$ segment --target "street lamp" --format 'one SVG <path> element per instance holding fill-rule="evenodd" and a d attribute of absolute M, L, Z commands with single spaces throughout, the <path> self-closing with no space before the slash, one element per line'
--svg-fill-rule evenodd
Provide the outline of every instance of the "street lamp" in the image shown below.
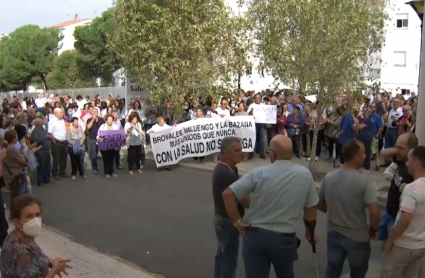
<path fill-rule="evenodd" d="M 425 54 L 424 52 L 425 48 L 422 47 L 424 45 L 425 33 L 424 35 L 425 28 L 422 28 L 423 19 L 424 13 L 424 6 L 425 0 L 413 0 L 406 3 L 412 7 L 415 11 L 421 20 L 422 38 L 421 36 L 421 49 L 419 69 L 419 89 L 417 102 L 416 121 L 415 133 L 417 136 L 419 141 L 419 145 L 425 145 L 425 70 L 422 70 L 422 65 L 425 65 Z"/>

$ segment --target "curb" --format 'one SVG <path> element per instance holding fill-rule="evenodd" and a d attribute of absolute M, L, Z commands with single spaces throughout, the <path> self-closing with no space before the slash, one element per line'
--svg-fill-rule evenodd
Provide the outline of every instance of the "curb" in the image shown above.
<path fill-rule="evenodd" d="M 79 243 L 73 239 L 73 237 L 48 225 L 42 224 L 42 228 L 43 228 L 51 232 L 67 239 L 72 242 L 85 247 L 91 250 L 96 253 L 98 253 L 118 262 L 123 264 L 134 269 L 152 277 L 153 278 L 166 278 L 163 276 L 158 274 L 152 273 L 138 265 L 124 259 L 118 256 L 103 252 L 102 252 L 96 247 L 92 245 Z M 15 227 L 12 221 L 8 220 L 9 228 Z M 6 207 L 5 211 L 7 216 L 11 212 Z"/>

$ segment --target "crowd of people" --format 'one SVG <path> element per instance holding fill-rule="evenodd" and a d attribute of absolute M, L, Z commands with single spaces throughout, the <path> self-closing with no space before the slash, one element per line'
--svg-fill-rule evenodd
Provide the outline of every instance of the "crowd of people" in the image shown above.
<path fill-rule="evenodd" d="M 234 277 L 239 247 L 239 233 L 244 232 L 244 258 L 247 278 L 267 277 L 273 263 L 277 277 L 293 277 L 292 263 L 297 260 L 297 249 L 300 243 L 295 234 L 299 216 L 303 210 L 307 238 L 311 243 L 315 242 L 313 230 L 316 223 L 316 209 L 329 213 L 328 264 L 327 278 L 340 277 L 345 258 L 349 261 L 353 277 L 366 277 L 370 252 L 370 239 L 377 235 L 386 242 L 382 277 L 398 277 L 417 278 L 419 267 L 425 260 L 425 231 L 420 226 L 422 216 L 415 214 L 425 197 L 420 186 L 425 176 L 425 155 L 423 147 L 419 147 L 414 133 L 415 127 L 416 97 L 391 96 L 387 94 L 368 94 L 358 101 L 345 94 L 339 95 L 335 102 L 324 109 L 301 95 L 295 95 L 288 91 L 276 92 L 266 90 L 259 93 L 242 91 L 229 97 L 221 97 L 217 103 L 211 99 L 187 97 L 183 115 L 175 115 L 172 101 L 160 106 L 151 104 L 149 99 L 136 100 L 128 107 L 124 99 L 110 95 L 103 101 L 97 95 L 93 101 L 88 97 L 55 96 L 38 94 L 36 98 L 3 100 L 0 118 L 0 138 L 3 147 L 0 152 L 3 192 L 11 195 L 11 218 L 16 228 L 7 239 L 7 220 L 1 225 L 0 240 L 3 246 L 0 266 L 4 277 L 23 277 L 30 272 L 43 277 L 53 277 L 68 268 L 68 260 L 38 260 L 38 247 L 32 243 L 41 228 L 41 202 L 31 194 L 29 172 L 37 171 L 36 185 L 41 186 L 66 178 L 87 180 L 84 157 L 89 156 L 93 175 L 101 171 L 98 163 L 100 132 L 105 131 L 125 130 L 125 145 L 119 148 L 100 151 L 103 162 L 103 173 L 106 178 L 117 178 L 117 170 L 127 168 L 129 176 L 142 172 L 145 156 L 145 148 L 151 144 L 150 135 L 179 123 L 200 118 L 254 116 L 254 107 L 262 105 L 277 105 L 276 124 L 255 123 L 256 135 L 255 151 L 247 155 L 243 153 L 240 139 L 231 137 L 223 139 L 220 155 L 213 155 L 216 163 L 221 158 L 213 173 L 213 188 L 215 207 L 215 223 L 218 245 L 215 270 L 215 278 Z M 320 160 L 323 147 L 327 150 L 325 160 L 330 162 L 339 159 L 341 168 L 326 176 L 318 195 L 310 171 L 290 161 L 292 157 Z M 381 219 L 376 199 L 376 194 L 365 174 L 369 174 L 374 159 L 377 171 L 381 165 L 387 167 L 386 174 L 391 181 L 386 214 Z M 255 169 L 240 179 L 235 164 L 253 157 L 256 152 L 262 160 L 269 154 L 272 165 Z M 18 258 L 19 238 L 27 240 L 25 256 L 30 252 L 39 265 L 33 265 L 23 270 L 9 265 Z M 318 129 L 315 154 L 311 154 L 315 129 Z M 404 260 L 409 251 L 416 264 Z M 71 174 L 67 174 L 68 157 L 71 163 Z M 355 259 L 356 254 L 362 254 L 363 260 Z M 370 219 L 366 218 L 365 209 L 369 209 Z M 157 170 L 171 170 L 169 166 Z M 196 157 L 200 163 L 204 157 Z M 257 198 L 250 199 L 252 192 Z"/>

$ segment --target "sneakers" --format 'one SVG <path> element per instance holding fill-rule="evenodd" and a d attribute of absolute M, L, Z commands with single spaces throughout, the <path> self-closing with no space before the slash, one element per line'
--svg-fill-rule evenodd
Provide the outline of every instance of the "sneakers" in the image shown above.
<path fill-rule="evenodd" d="M 73 181 L 77 180 L 77 177 L 74 175 L 72 175 L 71 178 Z"/>
<path fill-rule="evenodd" d="M 316 163 L 318 160 L 319 162 L 319 157 L 317 155 L 315 158 Z"/>
<path fill-rule="evenodd" d="M 111 176 L 109 174 L 106 174 L 105 176 L 108 180 Z"/>
<path fill-rule="evenodd" d="M 140 169 L 139 168 L 138 173 L 142 174 L 144 172 Z"/>
<path fill-rule="evenodd" d="M 114 173 L 115 174 L 110 175 L 115 178 L 119 176 L 118 175 Z"/>
<path fill-rule="evenodd" d="M 133 171 L 129 171 L 129 174 L 132 175 L 135 173 Z"/>

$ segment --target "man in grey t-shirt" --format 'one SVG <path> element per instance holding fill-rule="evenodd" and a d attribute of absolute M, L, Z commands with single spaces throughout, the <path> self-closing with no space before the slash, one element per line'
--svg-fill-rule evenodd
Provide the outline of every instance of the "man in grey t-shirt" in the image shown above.
<path fill-rule="evenodd" d="M 327 174 L 324 179 L 319 194 L 320 200 L 317 209 L 327 213 L 328 223 L 327 250 L 328 263 L 327 268 L 327 278 L 339 278 L 341 275 L 345 259 L 348 259 L 351 272 L 351 277 L 365 277 L 368 270 L 368 264 L 371 250 L 370 243 L 370 237 L 374 238 L 379 227 L 380 219 L 380 212 L 377 203 L 376 191 L 367 176 L 360 174 L 357 170 L 362 167 L 365 156 L 365 147 L 360 141 L 350 141 L 344 145 L 341 152 L 341 156 L 345 162 L 343 166 L 337 170 Z M 370 225 L 368 222 L 366 211 L 367 209 L 370 215 Z"/>

